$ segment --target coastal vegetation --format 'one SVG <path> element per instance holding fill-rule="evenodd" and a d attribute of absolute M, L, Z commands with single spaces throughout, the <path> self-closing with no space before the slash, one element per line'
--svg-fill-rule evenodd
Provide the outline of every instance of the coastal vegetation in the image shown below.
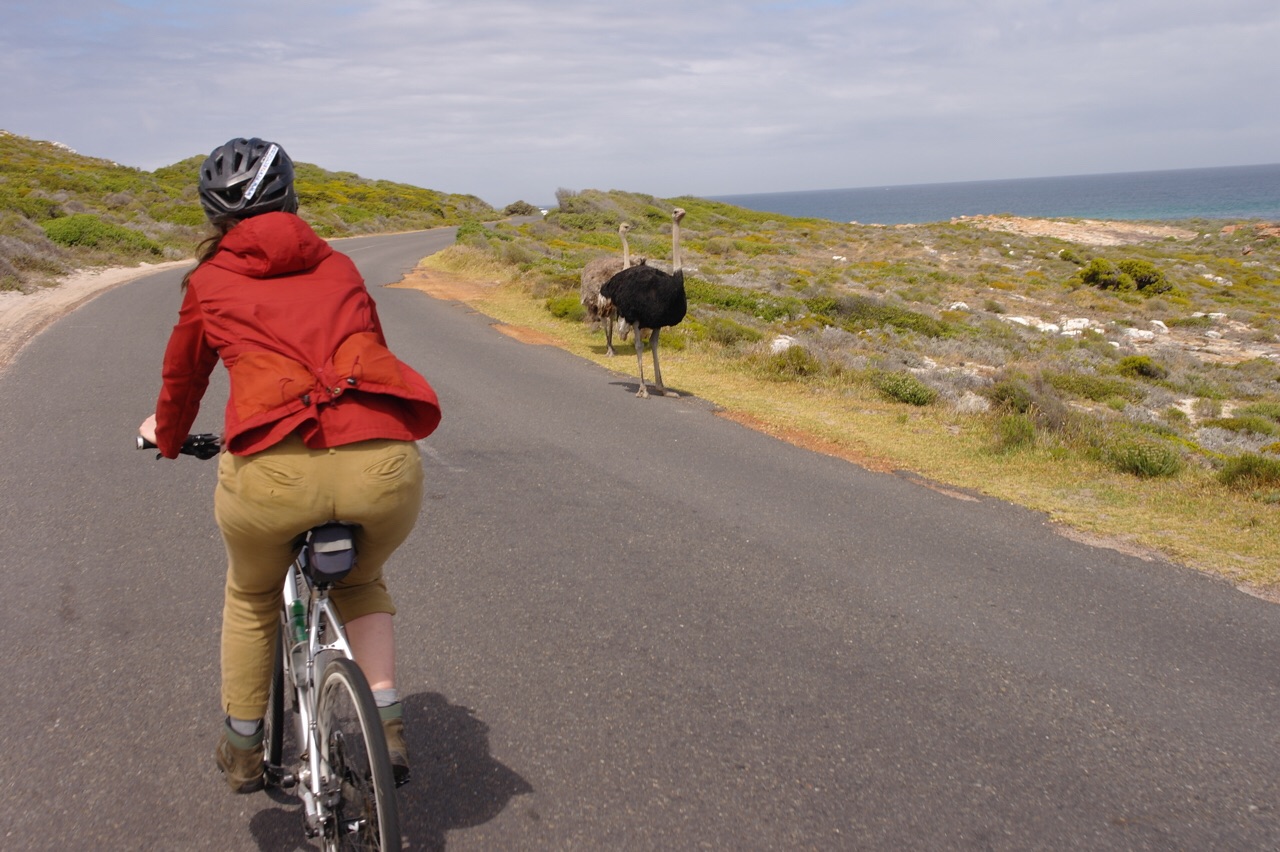
<path fill-rule="evenodd" d="M 533 327 L 587 358 L 625 372 L 630 361 L 605 357 L 603 334 L 587 326 L 577 296 L 579 271 L 592 257 L 619 250 L 617 224 L 628 221 L 632 255 L 660 266 L 669 262 L 669 210 L 676 205 L 688 210 L 681 227 L 690 315 L 661 336 L 667 385 L 711 401 L 750 425 L 876 469 L 906 471 L 1039 509 L 1078 532 L 1105 537 L 1112 545 L 1173 558 L 1258 589 L 1280 590 L 1280 339 L 1280 233 L 1260 222 L 1064 223 L 1036 234 L 1008 215 L 891 227 L 781 217 L 691 197 L 661 199 L 637 193 L 561 190 L 558 208 L 534 222 L 465 229 L 455 247 L 423 261 L 422 276 L 455 276 L 480 283 L 467 300 L 505 322 Z"/>
<path fill-rule="evenodd" d="M 662 199 L 640 193 L 561 190 L 549 216 L 520 201 L 499 212 L 473 196 L 449 195 L 298 163 L 302 215 L 329 237 L 457 224 L 456 246 L 427 259 L 407 283 L 437 278 L 467 284 L 449 291 L 507 324 L 530 327 L 585 358 L 624 372 L 634 360 L 606 357 L 603 334 L 586 323 L 578 295 L 580 271 L 591 258 L 620 251 L 618 224 L 628 221 L 632 256 L 659 266 L 670 263 L 670 208 L 686 208 L 682 241 L 689 315 L 662 335 L 664 375 L 673 389 L 707 400 L 738 422 L 877 470 L 915 476 L 961 499 L 975 491 L 1045 512 L 1067 532 L 1143 554 L 1159 554 L 1280 597 L 1280 303 L 1280 231 L 1256 222 L 1096 223 L 989 216 L 923 225 L 881 226 L 784 217 L 690 197 Z M 147 173 L 0 132 L 0 289 L 27 290 L 48 285 L 75 268 L 187 258 L 206 231 L 193 188 L 199 157 Z"/>
<path fill-rule="evenodd" d="M 186 258 L 206 233 L 205 217 L 196 194 L 196 179 L 204 154 L 149 172 L 78 154 L 65 147 L 0 131 L 0 290 L 26 290 L 45 285 L 75 269 L 87 266 L 125 265 Z M 301 213 L 322 236 L 333 237 L 428 228 L 496 217 L 498 212 L 475 196 L 444 193 L 384 180 L 370 180 L 350 172 L 334 172 L 301 162 L 295 164 Z"/>

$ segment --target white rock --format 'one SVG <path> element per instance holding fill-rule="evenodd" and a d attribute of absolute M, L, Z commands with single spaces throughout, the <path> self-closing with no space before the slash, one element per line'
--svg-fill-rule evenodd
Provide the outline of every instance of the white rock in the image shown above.
<path fill-rule="evenodd" d="M 1169 334 L 1170 330 L 1164 322 L 1159 320 L 1151 320 L 1150 324 L 1155 332 L 1159 334 Z"/>
<path fill-rule="evenodd" d="M 991 407 L 990 401 L 972 391 L 966 391 L 955 403 L 956 410 L 962 413 L 971 414 L 988 411 Z"/>
<path fill-rule="evenodd" d="M 788 335 L 779 335 L 773 339 L 770 345 L 771 354 L 778 354 L 784 352 L 798 344 L 798 342 L 795 338 Z"/>
<path fill-rule="evenodd" d="M 965 303 L 961 301 L 951 303 L 948 310 L 957 311 L 969 311 L 969 306 Z"/>
<path fill-rule="evenodd" d="M 1124 331 L 1124 336 L 1134 341 L 1147 341 L 1154 340 L 1155 336 L 1155 332 L 1147 330 L 1132 328 L 1126 328 Z"/>

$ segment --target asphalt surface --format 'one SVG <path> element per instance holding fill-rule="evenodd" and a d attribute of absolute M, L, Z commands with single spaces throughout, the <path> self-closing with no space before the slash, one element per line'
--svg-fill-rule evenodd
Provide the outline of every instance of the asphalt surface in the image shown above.
<path fill-rule="evenodd" d="M 425 444 L 429 492 L 420 526 L 389 567 L 416 780 L 399 793 L 409 847 L 417 849 L 1280 849 L 1280 702 L 1275 650 L 1280 608 L 1179 567 L 1078 544 L 1057 535 L 1041 516 L 986 498 L 947 493 L 790 446 L 731 423 L 698 398 L 636 400 L 627 356 L 614 374 L 557 349 L 519 343 L 464 306 L 382 286 L 452 239 L 448 231 L 342 241 L 370 282 L 393 348 L 437 386 L 446 418 Z M 160 273 L 108 292 L 42 332 L 0 375 L 0 636 L 9 656 L 0 697 L 6 744 L 0 759 L 0 847 L 7 849 L 307 849 L 296 801 L 280 792 L 231 796 L 214 767 L 223 550 L 211 514 L 214 462 L 156 460 L 131 448 L 135 428 L 155 403 L 161 354 L 179 302 L 178 273 Z M 226 384 L 218 378 L 196 427 L 217 432 Z M 678 367 L 668 367 L 668 384 L 683 391 Z"/>

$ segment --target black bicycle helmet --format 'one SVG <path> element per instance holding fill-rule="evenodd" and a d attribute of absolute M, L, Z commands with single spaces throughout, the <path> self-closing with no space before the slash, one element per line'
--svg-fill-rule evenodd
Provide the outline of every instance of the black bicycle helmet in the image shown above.
<path fill-rule="evenodd" d="M 213 150 L 201 166 L 198 187 L 201 203 L 210 219 L 228 218 L 243 219 L 264 213 L 278 211 L 297 212 L 298 202 L 293 183 L 294 171 L 292 162 L 281 146 L 255 137 L 233 139 Z"/>

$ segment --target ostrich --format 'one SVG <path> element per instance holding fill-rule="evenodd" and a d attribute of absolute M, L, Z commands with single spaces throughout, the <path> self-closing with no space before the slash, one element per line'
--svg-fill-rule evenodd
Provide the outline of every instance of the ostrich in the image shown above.
<path fill-rule="evenodd" d="M 640 381 L 637 397 L 648 398 L 649 394 L 644 380 L 643 361 L 643 330 L 650 330 L 650 347 L 653 357 L 656 389 L 663 395 L 678 396 L 664 388 L 659 365 L 658 348 L 660 328 L 677 325 L 686 315 L 687 307 L 679 239 L 680 222 L 686 212 L 677 207 L 672 214 L 672 256 L 673 270 L 670 274 L 649 266 L 638 266 L 620 271 L 603 285 L 600 292 L 601 312 L 612 310 L 633 328 Z"/>
<path fill-rule="evenodd" d="M 580 300 L 587 312 L 587 320 L 593 323 L 603 322 L 605 330 L 608 356 L 616 355 L 612 343 L 616 311 L 602 310 L 599 301 L 599 294 L 601 286 L 620 271 L 631 267 L 629 248 L 627 236 L 631 226 L 625 221 L 618 226 L 623 252 L 621 260 L 611 256 L 593 259 L 581 271 Z M 628 332 L 627 326 L 620 324 L 619 331 L 624 341 Z M 646 262 L 642 258 L 638 263 L 642 265 Z"/>

